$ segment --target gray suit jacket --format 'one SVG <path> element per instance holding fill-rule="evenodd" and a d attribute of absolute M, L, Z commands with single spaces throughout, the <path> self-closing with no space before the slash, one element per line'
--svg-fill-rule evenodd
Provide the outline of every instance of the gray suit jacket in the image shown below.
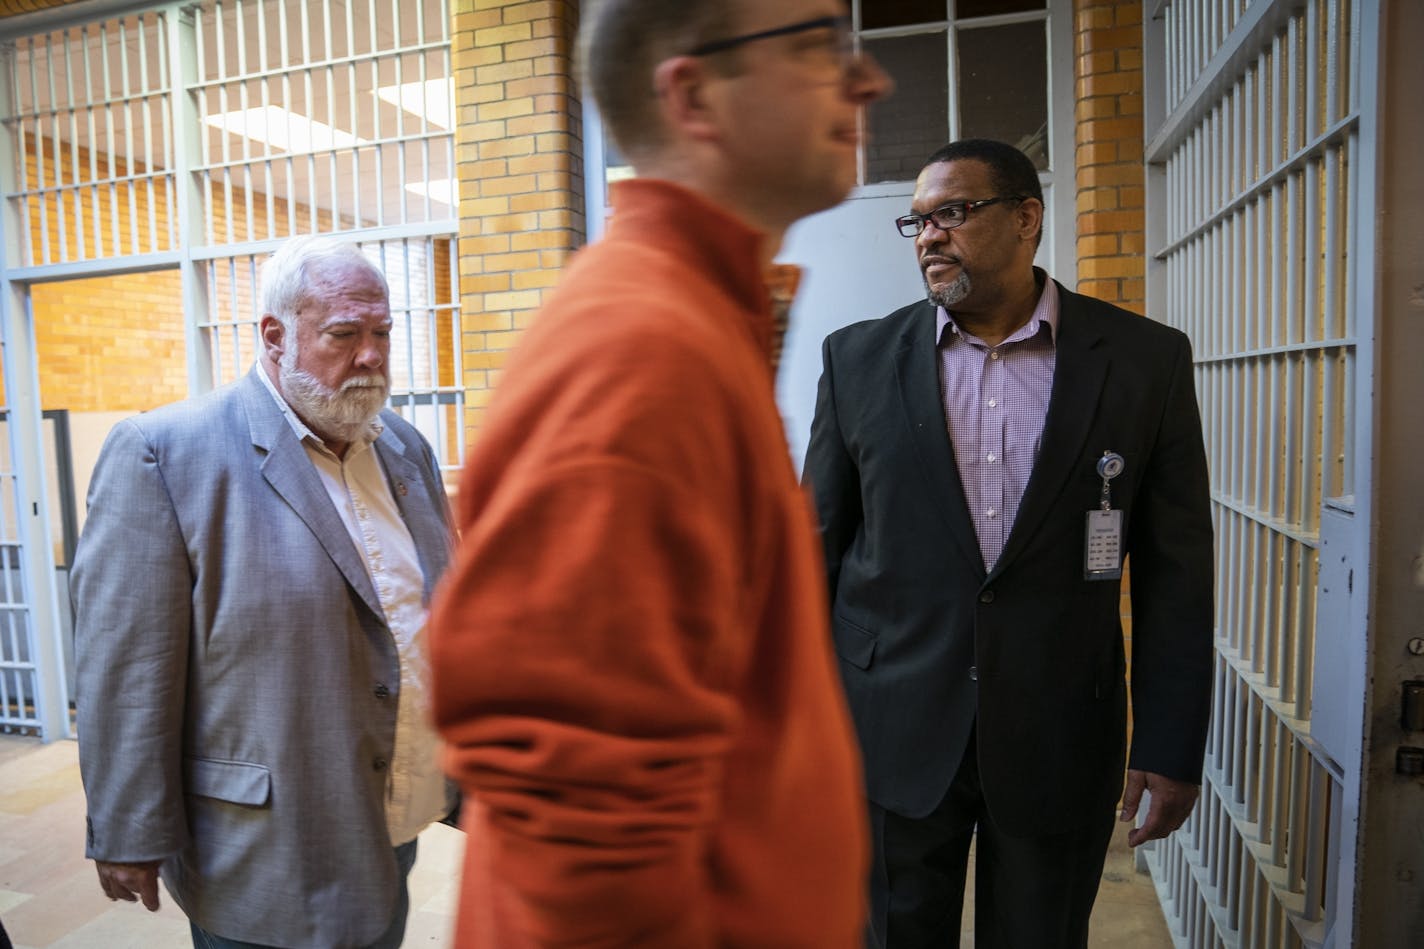
<path fill-rule="evenodd" d="M 229 387 L 121 422 L 105 442 L 88 495 L 89 513 L 73 566 L 81 769 L 88 803 L 88 857 L 109 861 L 163 860 L 162 877 L 178 903 L 199 926 L 244 941 L 283 946 L 362 947 L 376 940 L 391 921 L 397 873 L 384 812 L 387 762 L 392 759 L 399 679 L 396 648 L 365 567 L 303 447 L 258 375 L 260 368 Z M 449 513 L 430 447 L 413 427 L 388 410 L 375 446 L 420 557 L 427 600 L 451 553 Z"/>

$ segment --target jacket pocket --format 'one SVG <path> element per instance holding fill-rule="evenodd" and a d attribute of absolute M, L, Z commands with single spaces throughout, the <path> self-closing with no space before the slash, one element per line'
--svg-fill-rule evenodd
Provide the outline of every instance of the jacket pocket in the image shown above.
<path fill-rule="evenodd" d="M 837 613 L 832 619 L 833 637 L 838 655 L 847 662 L 861 669 L 868 669 L 872 662 L 877 641 L 875 634 L 852 622 Z"/>
<path fill-rule="evenodd" d="M 268 767 L 252 763 L 188 756 L 184 761 L 185 792 L 189 794 L 213 798 L 233 803 L 259 807 L 269 802 L 271 778 Z"/>

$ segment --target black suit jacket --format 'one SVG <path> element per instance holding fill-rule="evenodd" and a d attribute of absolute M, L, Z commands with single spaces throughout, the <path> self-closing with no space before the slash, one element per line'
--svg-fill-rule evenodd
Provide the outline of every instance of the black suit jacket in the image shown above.
<path fill-rule="evenodd" d="M 1199 780 L 1209 712 L 1212 671 L 1212 538 L 1208 479 L 1188 341 L 1181 332 L 1061 287 L 1053 387 L 1038 456 L 1001 558 L 986 576 L 947 430 L 938 378 L 934 306 L 924 301 L 833 333 L 825 340 L 823 370 L 805 467 L 821 521 L 831 596 L 835 648 L 862 746 L 870 800 L 905 817 L 925 817 L 945 795 L 976 722 L 981 784 L 991 816 L 1009 834 L 1046 834 L 1068 831 L 1115 802 L 1122 788 L 1127 700 L 1119 582 L 1083 579 L 1085 517 L 1099 505 L 1101 481 L 1094 467 L 1105 450 L 1122 454 L 1127 466 L 1112 483 L 1112 506 L 1122 509 L 1131 576 L 1134 736 L 1130 767 L 1193 782 Z"/>

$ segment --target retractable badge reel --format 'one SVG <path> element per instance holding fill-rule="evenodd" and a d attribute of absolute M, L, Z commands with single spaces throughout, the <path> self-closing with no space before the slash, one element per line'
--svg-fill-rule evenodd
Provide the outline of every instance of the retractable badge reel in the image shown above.
<path fill-rule="evenodd" d="M 1099 509 L 1087 512 L 1085 535 L 1084 576 L 1088 580 L 1112 580 L 1121 578 L 1122 546 L 1122 511 L 1111 507 L 1111 481 L 1122 473 L 1125 467 L 1125 459 L 1114 451 L 1105 451 L 1096 466 L 1096 471 L 1102 481 Z"/>

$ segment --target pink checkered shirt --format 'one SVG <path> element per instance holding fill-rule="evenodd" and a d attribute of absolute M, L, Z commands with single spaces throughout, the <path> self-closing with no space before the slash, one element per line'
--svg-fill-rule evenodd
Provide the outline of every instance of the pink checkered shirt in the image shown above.
<path fill-rule="evenodd" d="M 1051 392 L 1056 357 L 1055 340 L 1059 321 L 1057 288 L 1052 279 L 1047 281 L 1030 321 L 996 347 L 990 348 L 983 341 L 961 330 L 942 306 L 938 309 L 937 322 L 941 390 L 947 427 L 986 570 L 990 570 L 1002 552 L 1036 459 Z"/>

